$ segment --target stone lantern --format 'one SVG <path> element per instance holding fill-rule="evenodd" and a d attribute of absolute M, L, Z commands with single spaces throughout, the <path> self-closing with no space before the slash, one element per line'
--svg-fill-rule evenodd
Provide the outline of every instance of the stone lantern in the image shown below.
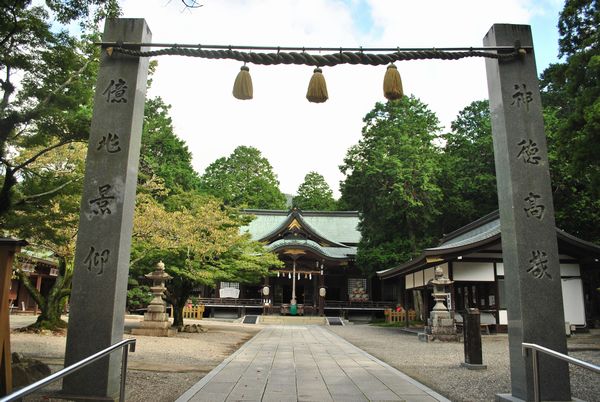
<path fill-rule="evenodd" d="M 439 266 L 435 268 L 435 278 L 430 282 L 433 287 L 433 292 L 432 296 L 435 301 L 435 304 L 428 320 L 428 325 L 426 328 L 427 340 L 454 341 L 459 341 L 456 328 L 455 321 L 445 304 L 448 288 L 453 282 L 444 276 L 443 269 Z"/>
<path fill-rule="evenodd" d="M 144 319 L 141 323 L 140 328 L 136 328 L 132 330 L 132 334 L 136 335 L 159 336 L 166 337 L 175 336 L 177 330 L 170 328 L 170 324 L 166 310 L 166 305 L 163 299 L 164 293 L 166 289 L 165 282 L 173 278 L 164 271 L 165 265 L 161 260 L 157 265 L 155 270 L 144 277 L 153 280 L 153 285 L 150 289 L 153 295 L 153 298 L 148 307 L 147 311 L 144 315 Z"/>

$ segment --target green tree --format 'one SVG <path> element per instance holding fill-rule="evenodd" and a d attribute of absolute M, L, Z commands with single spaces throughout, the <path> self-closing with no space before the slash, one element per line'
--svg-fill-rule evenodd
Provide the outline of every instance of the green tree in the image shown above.
<path fill-rule="evenodd" d="M 337 205 L 331 189 L 321 174 L 311 171 L 305 176 L 304 181 L 298 188 L 297 195 L 293 197 L 293 206 L 305 210 L 313 210 L 332 211 L 336 209 Z"/>
<path fill-rule="evenodd" d="M 598 28 L 600 24 L 600 7 L 597 0 L 567 0 L 559 19 L 559 56 L 564 57 L 564 62 L 551 65 L 542 74 L 541 85 L 545 116 L 546 131 L 549 141 L 549 154 L 557 222 L 558 226 L 573 234 L 591 241 L 600 241 L 600 162 L 598 156 L 600 152 L 600 34 Z"/>
<path fill-rule="evenodd" d="M 206 193 L 222 199 L 227 206 L 266 209 L 284 209 L 286 204 L 286 198 L 279 188 L 279 183 L 268 160 L 262 156 L 259 150 L 253 147 L 243 146 L 238 146 L 230 156 L 220 158 L 208 166 L 201 178 L 201 190 Z"/>
<path fill-rule="evenodd" d="M 147 180 L 155 175 L 162 179 L 166 188 L 172 193 L 191 191 L 199 189 L 199 176 L 192 166 L 192 156 L 186 145 L 174 132 L 172 120 L 169 115 L 170 105 L 165 104 L 161 97 L 146 100 L 141 150 L 139 182 Z"/>
<path fill-rule="evenodd" d="M 38 306 L 40 313 L 32 327 L 52 330 L 66 327 L 66 323 L 61 320 L 64 302 L 70 293 L 76 237 L 78 225 L 82 182 L 84 171 L 84 157 L 86 150 L 85 144 L 75 143 L 67 147 L 59 147 L 43 154 L 28 166 L 24 180 L 16 186 L 16 193 L 38 194 L 34 197 L 19 196 L 20 201 L 16 203 L 4 223 L 4 229 L 15 236 L 28 239 L 34 250 L 50 251 L 52 257 L 58 261 L 59 273 L 54 284 L 47 294 L 43 295 L 38 291 L 25 272 L 17 267 L 16 274 Z M 39 152 L 39 148 L 31 148 L 23 152 L 16 160 L 26 159 Z M 53 197 L 49 199 L 44 195 L 53 192 Z M 55 188 L 61 188 L 58 193 Z M 27 259 L 25 254 L 22 259 Z"/>
<path fill-rule="evenodd" d="M 438 119 L 422 102 L 413 97 L 405 97 L 397 101 L 376 104 L 374 109 L 365 116 L 361 141 L 349 149 L 340 170 L 347 176 L 341 184 L 341 201 L 344 207 L 361 211 L 360 227 L 362 236 L 356 263 L 368 272 L 386 268 L 410 258 L 419 252 L 423 246 L 431 244 L 433 231 L 432 226 L 440 212 L 439 207 L 442 195 L 438 184 L 440 150 L 434 144 L 439 127 Z"/>
<path fill-rule="evenodd" d="M 32 6 L 30 1 L 5 1 L 0 4 L 0 201 L 0 218 L 8 213 L 16 200 L 14 189 L 19 179 L 35 161 L 47 152 L 75 141 L 81 141 L 88 138 L 91 114 L 91 102 L 99 51 L 87 37 L 82 40 L 70 35 L 65 31 L 50 27 L 49 11 L 57 22 L 66 24 L 89 16 L 91 7 L 99 6 L 96 17 L 119 12 L 115 0 L 94 0 L 72 1 L 48 0 L 45 6 Z M 23 151 L 34 147 L 39 151 L 26 159 L 16 159 Z M 17 76 L 21 79 L 17 86 L 15 82 Z"/>
<path fill-rule="evenodd" d="M 251 240 L 247 234 L 241 234 L 239 228 L 246 220 L 233 210 L 223 207 L 219 200 L 211 196 L 192 193 L 182 193 L 168 198 L 167 206 L 160 204 L 147 194 L 138 196 L 134 223 L 133 270 L 139 273 L 149 272 L 158 260 L 164 260 L 167 272 L 174 278 L 167 285 L 167 300 L 174 305 L 174 327 L 183 325 L 183 308 L 193 289 L 199 285 L 213 286 L 220 280 L 253 281 L 260 277 L 268 275 L 270 266 L 280 266 L 281 262 L 275 255 L 265 250 L 262 244 Z"/>
<path fill-rule="evenodd" d="M 444 201 L 441 206 L 442 213 L 439 220 L 441 233 L 448 233 L 498 208 L 495 172 L 489 103 L 485 101 L 475 101 L 460 111 L 456 119 L 451 125 L 451 131 L 443 136 L 446 142 L 442 156 L 439 161 L 442 171 L 440 182 Z"/>

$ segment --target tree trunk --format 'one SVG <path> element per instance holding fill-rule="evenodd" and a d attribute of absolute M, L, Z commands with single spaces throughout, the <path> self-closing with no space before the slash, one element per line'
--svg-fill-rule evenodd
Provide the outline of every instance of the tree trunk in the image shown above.
<path fill-rule="evenodd" d="M 47 297 L 44 297 L 31 282 L 28 276 L 19 271 L 18 274 L 19 278 L 27 290 L 38 306 L 40 313 L 35 323 L 29 327 L 54 330 L 66 328 L 66 322 L 61 319 L 62 308 L 63 306 L 62 302 L 70 293 L 71 272 L 65 269 L 66 265 L 62 258 L 59 263 L 59 275 L 56 280 Z"/>
<path fill-rule="evenodd" d="M 181 281 L 175 278 L 167 285 L 169 289 L 169 293 L 168 300 L 172 304 L 174 320 L 172 326 L 175 327 L 179 327 L 183 326 L 183 310 L 193 288 L 183 281 Z"/>
<path fill-rule="evenodd" d="M 15 178 L 12 170 L 6 166 L 2 166 L 5 170 L 3 183 L 0 189 L 0 216 L 5 215 L 10 209 L 12 205 L 12 188 L 16 185 L 17 181 Z"/>
<path fill-rule="evenodd" d="M 185 306 L 187 300 L 187 296 L 186 298 L 181 298 L 176 301 L 173 305 L 174 316 L 173 327 L 181 327 L 184 325 L 183 320 L 183 309 Z"/>

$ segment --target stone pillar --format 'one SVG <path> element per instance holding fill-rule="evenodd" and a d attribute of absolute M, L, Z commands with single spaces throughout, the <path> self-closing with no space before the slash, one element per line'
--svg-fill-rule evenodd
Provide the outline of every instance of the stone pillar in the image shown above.
<path fill-rule="evenodd" d="M 467 308 L 464 313 L 463 320 L 464 353 L 465 357 L 465 362 L 460 365 L 469 369 L 484 369 L 487 367 L 483 365 L 482 352 L 481 330 L 480 321 L 480 313 L 478 309 L 474 308 Z"/>
<path fill-rule="evenodd" d="M 530 357 L 523 357 L 521 347 L 522 342 L 536 343 L 561 353 L 567 353 L 556 230 L 540 95 L 533 50 L 529 49 L 519 59 L 506 61 L 486 59 L 491 118 L 501 224 L 503 257 L 507 295 L 508 324 L 512 395 L 498 397 L 501 399 L 533 400 L 533 376 Z M 541 355 L 540 361 L 541 400 L 571 401 L 568 366 L 566 362 Z M 512 46 L 518 43 L 526 48 L 533 46 L 530 26 L 524 25 L 494 24 L 483 40 L 485 46 Z"/>
<path fill-rule="evenodd" d="M 103 49 L 97 81 L 87 157 L 78 236 L 76 246 L 74 270 L 65 358 L 66 367 L 121 340 L 123 336 L 125 305 L 136 187 L 148 68 L 148 59 L 126 56 L 114 53 L 111 57 Z M 116 351 L 109 357 L 91 365 L 64 379 L 63 394 L 82 396 L 92 399 L 114 398 L 119 392 L 121 353 Z M 110 19 L 106 21 L 103 37 L 104 42 L 151 42 L 151 33 L 143 19 Z"/>

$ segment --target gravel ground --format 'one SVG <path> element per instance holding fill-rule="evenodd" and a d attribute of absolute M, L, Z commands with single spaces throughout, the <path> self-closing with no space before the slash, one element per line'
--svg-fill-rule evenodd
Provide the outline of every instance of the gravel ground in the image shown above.
<path fill-rule="evenodd" d="M 127 401 L 136 402 L 160 401 L 165 402 L 173 401 L 214 368 L 260 330 L 259 326 L 204 320 L 198 322 L 208 331 L 203 333 L 180 333 L 175 337 L 167 338 L 136 336 L 136 352 L 128 354 Z M 38 359 L 49 365 L 53 372 L 62 368 L 66 340 L 65 336 L 31 334 L 14 332 L 11 335 L 11 351 L 21 353 L 27 357 Z M 53 386 L 46 389 L 46 394 L 60 389 L 60 381 Z M 41 397 L 26 400 L 43 400 Z"/>
<path fill-rule="evenodd" d="M 350 325 L 342 327 L 328 327 L 331 331 L 341 336 L 350 342 L 445 396 L 453 401 L 493 401 L 497 393 L 510 393 L 510 382 L 508 348 L 508 339 L 506 334 L 482 336 L 483 356 L 483 363 L 488 366 L 486 370 L 469 370 L 459 366 L 464 360 L 463 343 L 420 342 L 415 335 L 406 334 L 395 328 L 386 328 L 367 325 Z M 571 366 L 572 395 L 586 401 L 600 401 L 600 376 L 587 370 Z M 600 333 L 575 335 L 568 340 L 569 355 L 595 364 L 600 366 Z"/>
<path fill-rule="evenodd" d="M 472 371 L 459 366 L 464 359 L 462 343 L 419 342 L 416 336 L 404 333 L 397 329 L 363 325 L 350 325 L 342 327 L 333 326 L 327 328 L 345 339 L 454 401 L 493 401 L 496 393 L 510 393 L 510 388 L 507 335 L 483 336 L 483 358 L 488 370 Z M 127 382 L 127 401 L 173 401 L 261 329 L 259 326 L 204 320 L 200 322 L 208 332 L 197 334 L 179 334 L 174 338 L 137 337 L 136 353 L 130 354 Z M 29 334 L 13 332 L 11 336 L 11 350 L 47 362 L 54 371 L 61 368 L 66 338 L 62 336 Z M 574 396 L 587 401 L 600 401 L 600 377 L 596 374 L 577 368 L 571 368 L 571 381 Z M 569 354 L 577 358 L 600 365 L 600 331 L 592 334 L 575 335 L 569 339 Z M 59 383 L 53 388 L 60 389 Z"/>

